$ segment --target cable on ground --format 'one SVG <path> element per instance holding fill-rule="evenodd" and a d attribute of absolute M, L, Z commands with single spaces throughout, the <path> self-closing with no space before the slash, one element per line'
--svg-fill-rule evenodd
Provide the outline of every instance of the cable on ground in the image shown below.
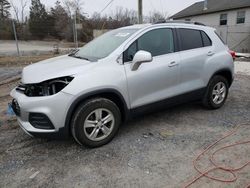
<path fill-rule="evenodd" d="M 213 148 L 220 142 L 225 139 L 235 134 L 241 126 L 245 125 L 249 125 L 250 127 L 250 124 L 241 124 L 236 126 L 233 130 L 229 132 L 219 139 L 210 145 L 204 150 L 199 154 L 197 156 L 193 161 L 193 165 L 195 170 L 199 173 L 199 175 L 193 178 L 190 182 L 183 186 L 185 188 L 189 187 L 197 181 L 203 177 L 205 177 L 212 180 L 225 183 L 229 183 L 237 181 L 237 177 L 236 173 L 244 168 L 250 164 L 250 161 L 249 161 L 238 167 L 234 167 L 234 168 L 226 166 L 221 165 L 216 162 L 215 155 L 220 152 L 220 153 L 224 150 L 230 148 L 232 148 L 239 145 L 243 145 L 250 144 L 250 140 L 236 142 L 232 144 L 229 144 L 218 149 L 211 154 L 209 158 L 210 162 L 215 166 L 211 168 L 204 171 L 200 169 L 199 170 L 198 164 L 197 164 L 200 158 L 207 152 Z M 210 175 L 211 172 L 214 172 L 219 170 L 225 172 L 231 175 L 231 178 L 221 178 Z M 245 187 L 246 188 L 250 188 L 250 183 Z"/>

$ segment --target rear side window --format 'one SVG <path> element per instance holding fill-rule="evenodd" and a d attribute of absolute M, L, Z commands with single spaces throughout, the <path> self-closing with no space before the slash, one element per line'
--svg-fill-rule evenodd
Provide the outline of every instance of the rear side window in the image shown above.
<path fill-rule="evenodd" d="M 201 31 L 201 33 L 203 41 L 203 45 L 204 47 L 211 46 L 212 45 L 212 41 L 211 40 L 208 36 L 204 31 Z"/>
<path fill-rule="evenodd" d="M 203 47 L 203 40 L 201 34 L 199 30 L 189 29 L 179 29 L 179 31 L 181 42 L 181 50 L 187 50 L 199 48 Z"/>

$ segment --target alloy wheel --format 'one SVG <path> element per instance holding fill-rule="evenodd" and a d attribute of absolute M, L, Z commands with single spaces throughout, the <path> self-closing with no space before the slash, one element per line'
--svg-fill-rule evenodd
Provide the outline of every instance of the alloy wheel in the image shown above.
<path fill-rule="evenodd" d="M 221 82 L 218 82 L 214 87 L 212 93 L 212 98 L 214 103 L 218 105 L 222 103 L 224 100 L 226 96 L 226 93 L 227 91 L 225 83 Z"/>
<path fill-rule="evenodd" d="M 103 108 L 100 108 L 96 109 L 89 114 L 85 120 L 84 125 L 84 132 L 88 139 L 92 140 L 93 141 L 100 141 L 108 137 L 114 128 L 115 120 L 113 113 L 107 109 Z"/>

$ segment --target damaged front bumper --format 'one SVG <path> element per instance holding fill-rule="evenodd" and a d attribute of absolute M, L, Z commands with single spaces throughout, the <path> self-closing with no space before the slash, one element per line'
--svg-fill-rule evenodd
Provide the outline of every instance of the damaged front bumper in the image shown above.
<path fill-rule="evenodd" d="M 16 90 L 16 88 L 12 90 L 10 95 L 14 98 L 11 104 L 13 110 L 17 116 L 18 123 L 23 130 L 28 134 L 32 136 L 38 137 L 55 138 L 64 138 L 68 136 L 68 130 L 64 129 L 65 123 L 66 115 L 70 105 L 73 99 L 73 95 L 68 94 L 63 92 L 59 92 L 55 95 L 39 97 L 29 97 L 22 93 Z"/>

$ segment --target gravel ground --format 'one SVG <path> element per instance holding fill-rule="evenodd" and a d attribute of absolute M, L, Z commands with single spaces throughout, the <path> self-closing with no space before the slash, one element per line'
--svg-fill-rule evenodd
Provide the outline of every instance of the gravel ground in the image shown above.
<path fill-rule="evenodd" d="M 181 105 L 167 110 L 138 118 L 123 125 L 114 140 L 109 144 L 97 149 L 89 149 L 77 145 L 73 140 L 59 141 L 29 138 L 17 125 L 15 118 L 5 115 L 7 102 L 10 101 L 10 96 L 0 97 L 0 187 L 122 187 L 181 187 L 197 175 L 192 165 L 192 161 L 196 154 L 228 131 L 231 131 L 236 124 L 249 122 L 249 125 L 242 126 L 237 134 L 220 143 L 216 148 L 235 141 L 249 139 L 250 131 L 250 76 L 247 68 L 240 63 L 236 63 L 236 76 L 227 101 L 223 108 L 215 111 L 208 111 L 199 104 L 194 103 Z M 225 184 L 203 178 L 197 181 L 192 187 L 215 187 L 244 188 L 250 181 L 250 166 L 237 173 L 238 179 L 235 183 Z M 246 145 L 232 150 L 228 150 L 218 156 L 218 161 L 224 164 L 239 165 L 250 159 L 250 146 Z M 16 83 L 0 86 L 1 93 L 7 93 Z M 211 164 L 205 156 L 199 163 L 203 170 Z M 228 174 L 220 173 L 218 177 L 228 177 Z"/>

